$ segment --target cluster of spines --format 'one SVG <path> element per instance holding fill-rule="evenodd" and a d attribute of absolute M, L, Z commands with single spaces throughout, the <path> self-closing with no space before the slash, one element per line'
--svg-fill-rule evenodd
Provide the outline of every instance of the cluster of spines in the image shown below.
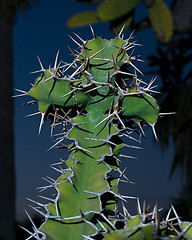
<path fill-rule="evenodd" d="M 112 189 L 114 187 L 110 187 L 107 190 L 97 193 L 84 190 L 84 192 L 97 196 L 100 202 L 100 212 L 92 211 L 82 212 L 77 216 L 62 218 L 59 214 L 58 205 L 58 201 L 60 194 L 57 187 L 62 181 L 58 181 L 53 179 L 50 177 L 42 178 L 49 184 L 38 188 L 41 192 L 51 188 L 57 192 L 54 198 L 50 198 L 46 196 L 41 195 L 37 196 L 49 202 L 48 204 L 44 204 L 33 200 L 28 198 L 27 199 L 31 202 L 37 206 L 29 206 L 44 217 L 45 223 L 47 219 L 54 219 L 58 221 L 64 221 L 76 219 L 81 219 L 92 226 L 96 229 L 95 233 L 88 236 L 83 236 L 87 239 L 94 239 L 90 237 L 94 237 L 104 231 L 106 233 L 110 233 L 102 223 L 102 221 L 106 222 L 109 227 L 113 230 L 117 230 L 115 223 L 123 220 L 117 219 L 119 218 L 113 214 L 110 219 L 113 219 L 113 222 L 107 218 L 103 212 L 102 205 L 101 196 L 108 192 L 113 194 L 119 199 L 123 201 L 127 198 L 132 199 L 137 199 L 136 197 L 124 196 L 119 194 L 115 194 Z M 61 165 L 66 164 L 66 161 L 62 160 L 58 163 L 52 164 L 52 168 L 57 171 L 61 174 L 66 176 L 66 179 L 64 181 L 69 181 L 73 185 L 72 177 L 74 176 L 73 168 L 79 160 L 75 159 L 75 163 L 69 168 L 62 169 Z M 31 235 L 26 240 L 33 238 L 40 240 L 46 239 L 46 235 L 41 231 L 41 227 L 37 228 L 34 223 L 30 216 L 26 211 L 28 217 L 32 224 L 33 230 L 35 232 L 31 232 L 25 228 L 20 226 L 25 230 Z M 99 228 L 94 224 L 86 219 L 86 215 L 90 214 L 92 213 L 98 216 L 97 222 L 101 226 Z M 47 207 L 49 203 L 54 203 L 57 215 L 55 216 L 50 215 L 49 211 Z M 130 182 L 124 174 L 124 170 L 122 173 L 119 168 L 117 171 L 119 174 L 119 182 L 125 176 L 126 182 Z M 119 215 L 116 208 L 116 213 L 115 215 Z M 110 168 L 109 172 L 114 169 Z M 66 173 L 70 171 L 70 174 Z M 104 177 L 107 179 L 107 176 Z M 100 217 L 100 222 L 99 220 Z"/>
<path fill-rule="evenodd" d="M 146 232 L 147 236 L 151 236 L 151 239 L 157 239 L 168 240 L 172 239 L 175 240 L 184 239 L 188 239 L 190 235 L 186 236 L 187 231 L 192 227 L 192 223 L 188 222 L 182 222 L 175 209 L 172 205 L 163 221 L 159 222 L 158 213 L 162 209 L 158 209 L 156 204 L 154 207 L 152 212 L 149 212 L 149 207 L 146 208 L 145 201 L 143 205 L 143 211 L 138 198 L 135 198 L 137 205 L 137 215 L 132 216 L 124 205 L 122 203 L 122 213 L 116 210 L 115 217 L 113 215 L 113 223 L 107 219 L 103 213 L 93 212 L 98 215 L 97 225 L 90 222 L 86 220 L 85 215 L 92 213 L 91 211 L 86 213 L 82 213 L 74 218 L 80 218 L 92 226 L 96 231 L 96 233 L 88 235 L 90 236 L 82 235 L 83 239 L 94 240 L 98 238 L 93 238 L 101 233 L 105 233 L 106 239 L 110 239 L 110 234 L 114 232 L 122 231 L 122 236 L 119 234 L 120 240 L 126 240 L 128 237 L 133 236 L 147 226 L 153 226 L 153 229 Z M 31 235 L 25 240 L 33 239 L 32 238 L 39 240 L 45 240 L 46 236 L 41 230 L 41 225 L 38 229 L 30 216 L 26 211 L 26 213 L 32 225 L 33 232 L 21 226 L 25 230 Z M 41 214 L 46 218 L 51 218 L 45 213 L 44 213 L 37 208 L 31 207 Z M 105 221 L 111 228 L 111 233 L 99 219 L 99 218 Z M 127 227 L 128 223 L 133 219 L 137 219 L 133 226 Z M 46 209 L 46 205 L 45 205 L 39 203 L 37 204 Z M 55 200 L 42 197 L 48 200 L 54 201 Z M 36 204 L 38 203 L 30 199 L 28 199 Z M 117 226 L 121 226 L 120 228 Z"/>

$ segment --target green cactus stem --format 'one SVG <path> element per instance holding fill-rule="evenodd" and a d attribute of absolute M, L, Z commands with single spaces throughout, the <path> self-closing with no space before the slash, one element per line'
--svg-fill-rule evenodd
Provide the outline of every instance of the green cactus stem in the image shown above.
<path fill-rule="evenodd" d="M 45 69 L 39 58 L 41 75 L 36 80 L 29 92 L 21 91 L 22 95 L 30 95 L 38 105 L 38 113 L 42 115 L 39 129 L 39 133 L 46 118 L 51 118 L 52 133 L 59 128 L 60 132 L 55 139 L 56 143 L 52 147 L 68 148 L 69 156 L 66 161 L 62 160 L 52 166 L 60 175 L 57 181 L 47 177 L 48 186 L 42 187 L 42 191 L 52 187 L 55 191 L 55 197 L 51 198 L 40 196 L 49 202 L 44 204 L 31 200 L 35 205 L 34 209 L 45 217 L 43 223 L 38 229 L 33 223 L 34 233 L 30 233 L 30 238 L 54 240 L 95 239 L 127 239 L 134 235 L 134 239 L 149 239 L 157 229 L 157 222 L 146 223 L 147 217 L 140 214 L 135 217 L 129 217 L 118 212 L 117 202 L 138 198 L 131 196 L 122 196 L 117 189 L 120 181 L 130 182 L 118 166 L 122 148 L 141 148 L 137 146 L 128 145 L 122 141 L 123 135 L 133 140 L 132 132 L 139 129 L 142 135 L 143 129 L 143 122 L 150 124 L 155 134 L 154 126 L 159 115 L 159 110 L 156 101 L 152 96 L 154 79 L 148 84 L 137 77 L 137 73 L 141 73 L 134 64 L 140 59 L 133 55 L 136 42 L 132 41 L 132 34 L 127 40 L 122 37 L 122 30 L 116 38 L 109 40 L 98 38 L 91 27 L 93 39 L 85 41 L 77 35 L 76 36 L 81 43 L 71 38 L 78 46 L 79 50 L 74 52 L 70 50 L 75 59 L 68 64 L 62 62 L 58 63 L 58 53 L 53 68 Z M 71 141 L 69 145 L 64 144 L 66 140 Z M 68 75 L 69 70 L 74 70 Z"/>

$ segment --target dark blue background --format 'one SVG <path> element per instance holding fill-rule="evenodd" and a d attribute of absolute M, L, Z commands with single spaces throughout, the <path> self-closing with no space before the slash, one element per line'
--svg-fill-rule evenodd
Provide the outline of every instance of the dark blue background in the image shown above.
<path fill-rule="evenodd" d="M 67 45 L 74 49 L 75 47 L 68 36 L 75 32 L 85 39 L 92 38 L 89 27 L 85 27 L 76 29 L 67 29 L 66 22 L 69 17 L 78 12 L 87 9 L 87 5 L 83 3 L 76 3 L 69 0 L 42 0 L 31 8 L 26 9 L 23 13 L 18 13 L 17 20 L 14 29 L 14 36 L 13 40 L 14 52 L 14 87 L 28 91 L 30 87 L 37 75 L 31 75 L 30 72 L 40 69 L 37 57 L 39 55 L 46 69 L 50 63 L 53 67 L 54 59 L 59 48 L 60 54 L 59 58 L 68 62 L 72 60 Z M 52 144 L 50 137 L 50 127 L 48 122 L 44 125 L 41 133 L 38 137 L 38 129 L 40 116 L 25 118 L 25 115 L 35 112 L 38 106 L 24 106 L 23 103 L 27 101 L 27 98 L 17 98 L 15 101 L 15 120 L 14 122 L 15 130 L 16 186 L 17 200 L 17 219 L 21 220 L 26 216 L 23 209 L 28 209 L 26 197 L 37 199 L 38 192 L 35 188 L 47 184 L 40 178 L 48 176 L 56 178 L 57 174 L 48 166 L 55 162 L 61 157 L 67 160 L 67 152 L 56 150 L 46 151 Z M 133 196 L 138 196 L 142 201 L 146 200 L 147 204 L 151 203 L 153 205 L 157 202 L 159 207 L 168 208 L 172 202 L 171 198 L 178 196 L 182 186 L 180 177 L 175 175 L 170 181 L 168 177 L 173 155 L 173 148 L 171 147 L 162 153 L 158 142 L 154 145 L 154 139 L 151 129 L 146 129 L 146 139 L 143 139 L 142 144 L 143 150 L 130 151 L 129 153 L 139 158 L 137 159 L 124 159 L 120 165 L 122 169 L 127 165 L 126 176 L 137 184 L 131 185 L 121 184 L 120 189 L 121 193 Z M 135 33 L 135 39 L 145 46 L 137 48 L 137 52 L 146 63 L 136 64 L 143 72 L 149 70 L 148 64 L 146 56 L 155 52 L 156 44 L 155 36 L 151 29 Z M 97 35 L 107 39 L 114 37 L 110 32 L 108 23 L 92 25 Z M 137 8 L 137 19 L 141 18 L 146 14 L 146 10 L 141 2 Z M 136 207 L 135 202 L 131 201 L 127 205 L 131 213 L 135 213 Z M 148 82 L 150 81 L 150 76 L 144 76 L 143 79 Z M 128 37 L 130 33 L 128 30 L 125 34 Z"/>

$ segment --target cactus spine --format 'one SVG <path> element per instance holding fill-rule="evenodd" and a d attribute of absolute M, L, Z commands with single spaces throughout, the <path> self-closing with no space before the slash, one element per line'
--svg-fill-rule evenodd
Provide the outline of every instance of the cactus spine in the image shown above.
<path fill-rule="evenodd" d="M 32 201 L 37 205 L 33 208 L 44 216 L 45 220 L 38 229 L 32 221 L 34 233 L 30 233 L 29 239 L 33 237 L 37 239 L 52 239 L 56 240 L 65 239 L 69 240 L 80 239 L 129 239 L 151 239 L 158 236 L 162 237 L 169 236 L 161 239 L 171 239 L 190 228 L 187 222 L 184 229 L 176 215 L 171 221 L 168 215 L 166 222 L 159 224 L 156 209 L 151 213 L 146 213 L 144 206 L 142 213 L 138 198 L 138 216 L 130 216 L 127 210 L 123 207 L 123 213 L 119 213 L 117 206 L 117 201 L 124 201 L 128 198 L 137 198 L 129 196 L 122 196 L 118 191 L 118 183 L 125 180 L 130 182 L 119 168 L 119 160 L 122 148 L 140 148 L 136 146 L 125 144 L 122 139 L 123 136 L 134 140 L 133 132 L 138 129 L 143 134 L 143 121 L 151 125 L 156 137 L 154 126 L 159 115 L 159 111 L 156 101 L 149 93 L 154 92 L 152 85 L 155 79 L 148 84 L 137 77 L 137 72 L 141 73 L 133 63 L 139 59 L 133 55 L 136 42 L 131 42 L 132 35 L 127 39 L 123 39 L 122 32 L 114 39 L 108 40 L 97 37 L 91 27 L 94 39 L 86 41 L 76 35 L 81 44 L 71 38 L 79 47 L 79 51 L 74 52 L 70 49 L 74 59 L 72 63 L 58 62 L 58 53 L 53 68 L 45 69 L 40 61 L 41 68 L 38 72 L 42 74 L 36 79 L 35 83 L 28 93 L 22 91 L 22 95 L 30 95 L 38 105 L 39 112 L 41 116 L 39 131 L 40 132 L 42 125 L 47 118 L 51 119 L 52 134 L 57 127 L 61 132 L 56 136 L 56 142 L 53 147 L 67 148 L 69 152 L 69 158 L 54 164 L 53 168 L 61 174 L 57 180 L 47 179 L 48 185 L 41 189 L 45 190 L 52 187 L 56 191 L 55 198 L 41 197 L 49 202 L 45 204 Z M 167 230 L 174 220 L 181 228 L 175 232 L 171 229 Z M 70 140 L 70 144 L 66 145 L 64 140 Z M 175 212 L 174 207 L 170 211 Z"/>

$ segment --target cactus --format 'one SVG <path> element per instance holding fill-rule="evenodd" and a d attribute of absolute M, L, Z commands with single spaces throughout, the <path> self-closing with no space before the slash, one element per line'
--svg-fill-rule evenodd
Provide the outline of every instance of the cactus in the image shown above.
<path fill-rule="evenodd" d="M 155 128 L 154 127 L 159 115 L 159 109 L 156 101 L 151 94 L 155 92 L 152 84 L 156 79 L 152 79 L 148 85 L 137 77 L 137 72 L 141 73 L 139 69 L 135 66 L 134 62 L 139 61 L 138 57 L 133 55 L 134 49 L 138 44 L 132 40 L 132 35 L 127 39 L 123 39 L 122 30 L 116 38 L 110 40 L 102 39 L 96 36 L 92 28 L 93 39 L 86 41 L 75 34 L 81 44 L 71 38 L 79 47 L 79 51 L 74 52 L 69 48 L 74 58 L 72 63 L 58 62 L 58 52 L 53 68 L 45 69 L 39 58 L 41 68 L 38 72 L 42 73 L 36 80 L 29 92 L 21 91 L 22 96 L 28 95 L 33 98 L 33 102 L 38 103 L 38 112 L 41 116 L 39 131 L 47 118 L 51 119 L 51 134 L 55 136 L 55 143 L 52 147 L 68 148 L 69 156 L 67 160 L 61 160 L 52 166 L 60 175 L 57 179 L 47 178 L 48 185 L 44 186 L 40 190 L 54 189 L 55 197 L 40 196 L 48 203 L 42 203 L 31 200 L 36 206 L 32 208 L 44 216 L 44 223 L 37 228 L 30 217 L 34 231 L 33 233 L 26 229 L 30 235 L 28 239 L 52 239 L 56 240 L 65 239 L 69 240 L 80 239 L 104 239 L 108 240 L 123 239 L 181 239 L 185 236 L 191 236 L 191 223 L 182 223 L 172 207 L 167 216 L 166 221 L 159 223 L 157 216 L 158 209 L 155 207 L 152 213 L 147 213 L 145 205 L 141 211 L 139 200 L 135 197 L 121 195 L 118 190 L 118 185 L 121 180 L 131 183 L 119 166 L 119 157 L 125 157 L 132 158 L 132 156 L 125 156 L 121 154 L 122 147 L 139 149 L 140 147 L 126 144 L 121 137 L 126 137 L 132 141 L 136 140 L 134 134 L 139 132 L 139 139 L 143 133 L 143 122 L 151 126 L 156 138 Z M 138 215 L 132 217 L 123 205 L 123 213 L 118 210 L 117 203 L 126 201 L 126 199 L 135 199 L 137 203 Z M 172 211 L 176 216 L 170 218 Z M 55 133 L 57 129 L 60 133 Z"/>

